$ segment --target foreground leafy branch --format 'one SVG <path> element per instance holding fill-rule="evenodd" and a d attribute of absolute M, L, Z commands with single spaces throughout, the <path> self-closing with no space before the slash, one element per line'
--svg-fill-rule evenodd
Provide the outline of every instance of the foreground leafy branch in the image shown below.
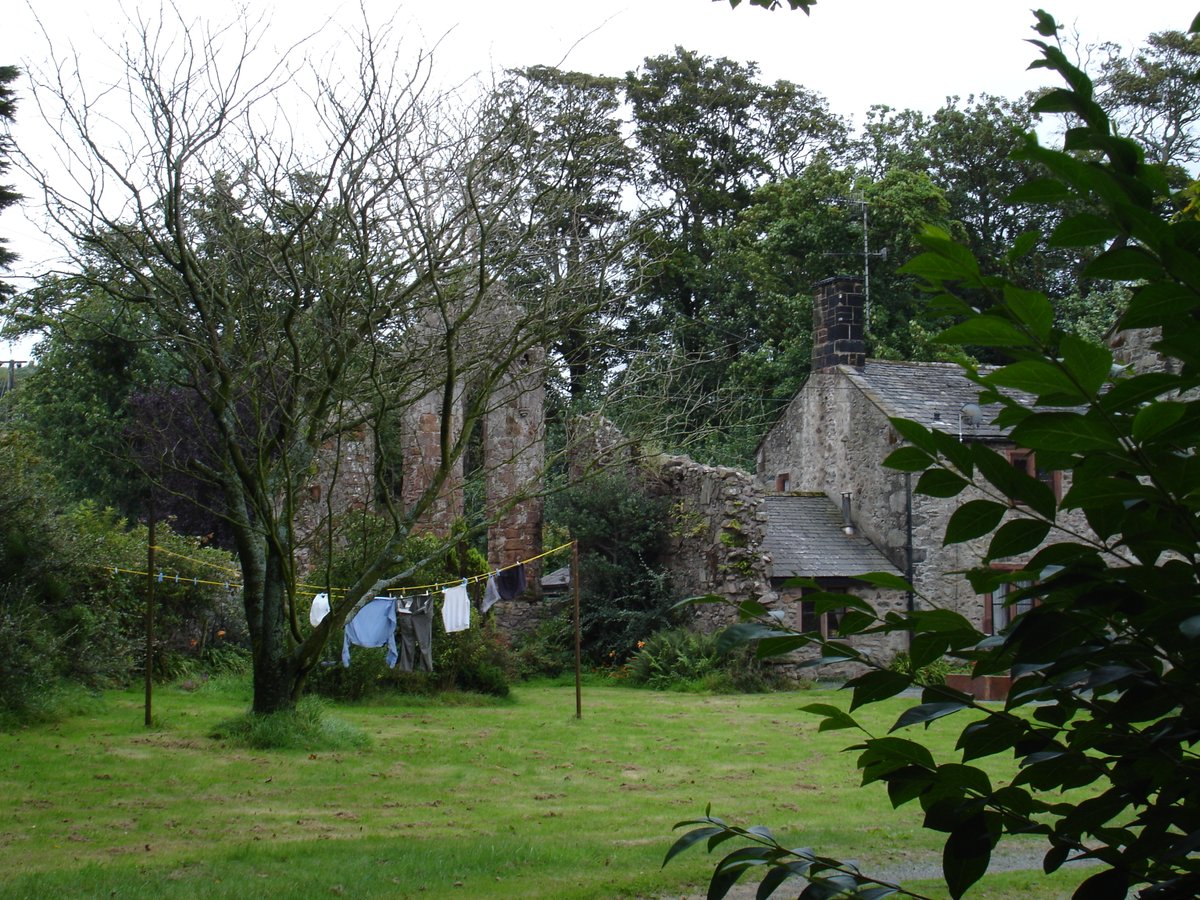
<path fill-rule="evenodd" d="M 727 642 L 755 641 L 760 658 L 816 648 L 812 666 L 845 661 L 859 666 L 848 711 L 823 703 L 806 709 L 822 717 L 821 730 L 862 728 L 853 713 L 860 707 L 896 696 L 914 683 L 911 675 L 890 671 L 848 641 L 856 635 L 905 633 L 914 670 L 946 655 L 969 663 L 977 676 L 1011 671 L 1014 686 L 1003 709 L 943 686 L 928 687 L 882 738 L 870 735 L 856 746 L 863 783 L 883 782 L 893 806 L 919 802 L 926 827 L 944 833 L 943 875 L 952 897 L 962 897 L 986 872 L 994 849 L 1005 836 L 1036 835 L 1046 842 L 1043 869 L 1049 874 L 1071 860 L 1091 860 L 1075 898 L 1174 898 L 1200 895 L 1200 767 L 1194 747 L 1200 736 L 1200 491 L 1200 401 L 1200 224 L 1185 194 L 1173 198 L 1164 168 L 1147 164 L 1138 144 L 1118 135 L 1093 94 L 1092 82 L 1052 42 L 1037 39 L 1040 66 L 1060 74 L 1067 86 L 1041 96 L 1034 111 L 1071 116 L 1062 151 L 1040 147 L 1032 134 L 1019 154 L 1046 174 L 1021 186 L 1013 200 L 1063 211 L 1045 244 L 1062 252 L 1095 251 L 1084 278 L 1131 283 L 1131 300 L 1118 330 L 1149 329 L 1159 362 L 1144 368 L 1117 366 L 1111 348 L 1058 330 L 1049 298 L 1000 276 L 985 276 L 972 253 L 932 228 L 923 237 L 925 252 L 906 267 L 926 285 L 935 308 L 960 319 L 940 339 L 987 350 L 1007 363 L 992 370 L 968 370 L 1016 447 L 1036 452 L 1039 467 L 1063 473 L 1063 498 L 992 451 L 900 419 L 891 423 L 908 443 L 887 460 L 891 468 L 918 474 L 917 492 L 960 501 L 944 535 L 947 545 L 989 537 L 988 549 L 968 578 L 980 594 L 1008 582 L 1008 603 L 1033 602 L 1002 635 L 986 636 L 955 612 L 928 608 L 880 617 L 864 600 L 841 594 L 806 594 L 818 610 L 847 609 L 834 638 L 782 628 L 757 601 L 745 601 Z M 740 829 L 707 815 L 672 846 L 667 859 L 702 841 L 711 850 L 734 837 L 750 842 L 718 863 L 708 893 L 716 899 L 752 867 L 767 871 L 757 896 L 767 897 L 793 875 L 810 882 L 800 897 L 879 897 L 903 891 L 843 863 L 781 846 L 765 828 Z M 958 732 L 957 761 L 937 761 L 922 742 L 893 732 L 971 710 L 975 716 Z M 1019 766 L 1014 777 L 997 786 L 974 761 L 1009 753 Z M 1042 236 L 1026 233 L 1009 250 L 1010 263 L 1031 252 Z M 1053 39 L 1058 27 L 1048 14 L 1036 13 L 1039 36 Z M 894 576 L 865 575 L 866 583 L 908 589 Z"/>

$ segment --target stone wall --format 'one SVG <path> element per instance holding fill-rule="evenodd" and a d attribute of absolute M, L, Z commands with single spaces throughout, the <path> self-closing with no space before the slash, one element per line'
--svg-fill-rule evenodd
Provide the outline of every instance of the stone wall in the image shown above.
<path fill-rule="evenodd" d="M 545 391 L 544 350 L 526 352 L 515 370 L 493 391 L 483 423 L 483 463 L 485 479 L 485 515 L 494 521 L 488 531 L 488 560 L 497 568 L 533 558 L 541 552 L 543 516 L 542 491 L 545 467 Z M 542 567 L 539 561 L 526 567 L 530 587 L 526 594 L 538 596 Z"/>
<path fill-rule="evenodd" d="M 300 574 L 311 571 L 317 550 L 329 539 L 330 523 L 350 511 L 370 508 L 374 500 L 375 472 L 375 451 L 373 435 L 365 424 L 325 442 L 319 450 L 310 478 L 302 488 L 298 499 L 294 525 L 297 536 L 295 563 Z"/>
<path fill-rule="evenodd" d="M 733 468 L 705 466 L 684 457 L 667 457 L 657 466 L 654 488 L 670 499 L 672 528 L 664 555 L 674 591 L 680 598 L 714 593 L 735 603 L 749 597 L 772 603 L 775 597 L 769 582 L 769 561 L 760 550 L 765 533 L 766 519 L 761 492 L 757 490 L 752 475 Z M 735 620 L 735 614 L 727 605 L 707 604 L 695 607 L 697 623 L 704 628 L 715 628 Z"/>

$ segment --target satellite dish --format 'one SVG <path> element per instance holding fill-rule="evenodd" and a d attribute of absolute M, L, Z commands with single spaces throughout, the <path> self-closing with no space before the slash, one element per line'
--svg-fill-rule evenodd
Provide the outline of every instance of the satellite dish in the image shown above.
<path fill-rule="evenodd" d="M 982 420 L 982 411 L 979 405 L 974 403 L 968 403 L 961 408 L 960 414 L 967 423 L 971 425 L 978 425 Z"/>

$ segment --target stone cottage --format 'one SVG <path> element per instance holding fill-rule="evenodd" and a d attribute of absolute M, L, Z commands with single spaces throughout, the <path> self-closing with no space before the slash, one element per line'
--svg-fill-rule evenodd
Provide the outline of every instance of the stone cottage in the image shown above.
<path fill-rule="evenodd" d="M 1042 472 L 1033 454 L 1013 447 L 1005 429 L 992 424 L 997 409 L 978 406 L 979 388 L 954 364 L 868 359 L 864 353 L 862 281 L 838 276 L 815 286 L 812 374 L 759 445 L 756 466 L 760 483 L 780 505 L 799 492 L 825 497 L 832 506 L 841 497 L 846 511 L 845 521 L 914 586 L 914 595 L 905 599 L 912 606 L 933 605 L 958 611 L 988 634 L 1004 628 L 1012 612 L 1003 605 L 1003 587 L 993 595 L 978 596 L 961 572 L 979 562 L 986 549 L 986 538 L 943 547 L 945 528 L 954 510 L 973 496 L 969 491 L 948 500 L 914 493 L 915 477 L 884 467 L 883 460 L 904 442 L 888 418 L 904 418 L 957 436 L 962 443 L 986 443 L 1028 474 L 1042 479 L 1060 496 L 1062 486 L 1059 472 Z M 1024 559 L 1005 560 L 1006 567 L 1019 568 Z"/>

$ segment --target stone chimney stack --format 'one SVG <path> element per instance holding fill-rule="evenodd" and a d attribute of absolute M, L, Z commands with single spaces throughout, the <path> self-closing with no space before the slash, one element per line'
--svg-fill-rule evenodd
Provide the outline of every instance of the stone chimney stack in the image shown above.
<path fill-rule="evenodd" d="M 863 283 L 861 277 L 842 275 L 822 280 L 814 285 L 812 352 L 812 372 L 830 371 L 841 364 L 862 368 L 865 362 Z"/>

